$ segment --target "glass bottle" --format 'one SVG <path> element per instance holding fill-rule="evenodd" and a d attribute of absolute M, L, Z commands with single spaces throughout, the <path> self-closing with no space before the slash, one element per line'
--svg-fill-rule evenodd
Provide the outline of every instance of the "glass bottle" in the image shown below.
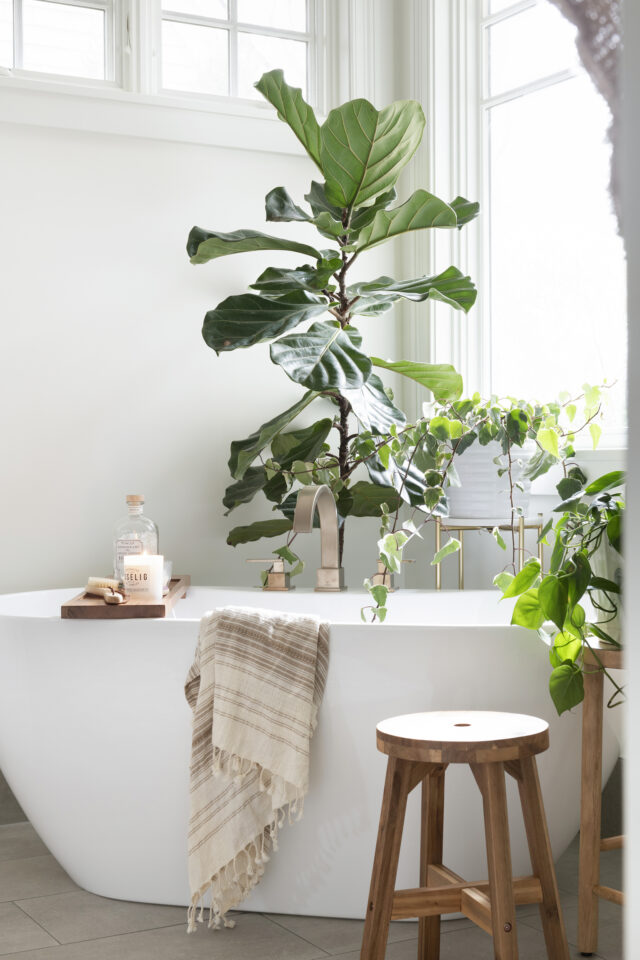
<path fill-rule="evenodd" d="M 129 514 L 118 522 L 115 529 L 114 546 L 114 577 L 122 582 L 124 571 L 124 556 L 132 554 L 158 554 L 158 529 L 155 523 L 143 515 L 144 495 L 127 495 L 126 500 Z"/>

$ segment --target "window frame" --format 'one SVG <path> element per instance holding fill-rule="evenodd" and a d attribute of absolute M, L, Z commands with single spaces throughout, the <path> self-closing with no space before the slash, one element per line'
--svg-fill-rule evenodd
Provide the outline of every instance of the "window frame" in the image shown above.
<path fill-rule="evenodd" d="M 259 142 L 263 151 L 302 156 L 304 149 L 277 118 L 271 106 L 262 101 L 160 89 L 158 57 L 161 20 L 158 0 L 114 0 L 114 80 L 96 80 L 0 68 L 0 121 L 30 125 L 253 150 Z M 315 93 L 314 111 L 321 119 L 329 106 L 349 97 L 354 77 L 374 55 L 358 27 L 360 14 L 374 16 L 373 0 L 315 0 L 310 33 L 314 34 L 310 90 Z"/>
<path fill-rule="evenodd" d="M 307 31 L 295 31 L 258 25 L 239 21 L 237 10 L 238 5 L 237 0 L 228 0 L 228 19 L 222 19 L 189 14 L 159 8 L 160 30 L 164 21 L 174 22 L 223 29 L 228 33 L 228 84 L 229 92 L 226 96 L 232 99 L 241 100 L 237 93 L 238 81 L 238 33 L 250 33 L 262 36 L 293 40 L 307 43 L 306 97 L 312 103 L 316 102 L 316 82 L 315 74 L 317 35 L 315 28 L 316 20 L 316 0 L 305 0 L 307 25 Z M 191 95 L 189 91 L 177 91 L 170 87 L 164 87 L 162 83 L 162 56 L 158 60 L 158 89 L 163 93 L 170 94 L 177 93 Z"/>
<path fill-rule="evenodd" d="M 116 0 L 45 0 L 50 3 L 103 11 L 104 17 L 104 78 L 87 78 L 61 74 L 54 74 L 26 69 L 23 66 L 24 57 L 23 12 L 24 0 L 12 0 L 13 14 L 13 65 L 10 72 L 18 77 L 60 80 L 82 84 L 97 85 L 116 84 L 118 76 L 116 49 L 116 35 L 118 16 L 116 8 Z"/>
<path fill-rule="evenodd" d="M 579 69 L 566 69 L 498 95 L 488 96 L 487 26 L 536 6 L 536 0 L 518 0 L 505 9 L 489 15 L 489 0 L 428 0 L 427 4 L 414 0 L 411 24 L 412 94 L 423 103 L 428 120 L 427 137 L 429 189 L 445 199 L 460 194 L 479 201 L 485 209 L 489 198 L 489 112 L 494 106 L 569 80 L 579 74 Z M 481 216 L 477 223 L 460 232 L 434 231 L 434 235 L 411 238 L 404 257 L 406 268 L 424 272 L 425 262 L 433 273 L 452 262 L 470 274 L 481 288 L 476 304 L 468 317 L 441 310 L 437 305 L 423 305 L 422 315 L 413 320 L 412 349 L 420 359 L 453 364 L 463 377 L 467 394 L 477 390 L 486 397 L 491 393 L 491 320 L 488 253 L 490 249 L 490 218 Z M 611 429 L 596 452 L 580 449 L 580 458 L 623 452 L 626 440 L 621 431 Z M 412 190 L 424 185 L 425 165 L 416 164 L 410 179 Z M 417 415 L 421 412 L 422 395 L 414 390 L 413 405 Z"/>

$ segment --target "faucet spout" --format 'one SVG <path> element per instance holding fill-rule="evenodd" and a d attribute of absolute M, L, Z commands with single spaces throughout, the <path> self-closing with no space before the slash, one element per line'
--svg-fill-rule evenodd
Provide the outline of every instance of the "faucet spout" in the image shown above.
<path fill-rule="evenodd" d="M 339 565 L 338 515 L 335 499 L 329 487 L 324 484 L 316 486 L 305 486 L 299 492 L 293 518 L 293 533 L 310 533 L 313 528 L 313 522 L 316 510 L 319 516 L 321 540 L 321 565 L 317 573 L 316 591 L 338 591 L 344 588 L 343 570 Z"/>

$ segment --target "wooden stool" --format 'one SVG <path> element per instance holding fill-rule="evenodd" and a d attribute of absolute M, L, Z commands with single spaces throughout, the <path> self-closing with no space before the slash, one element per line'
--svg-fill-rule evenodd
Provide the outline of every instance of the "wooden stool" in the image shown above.
<path fill-rule="evenodd" d="M 590 642 L 595 654 L 586 647 L 584 655 L 584 696 L 582 722 L 582 774 L 579 873 L 578 946 L 581 953 L 589 955 L 597 951 L 598 937 L 598 907 L 600 898 L 622 905 L 624 901 L 622 891 L 599 884 L 600 852 L 619 848 L 623 846 L 623 836 L 601 839 L 602 752 L 603 714 L 603 695 L 604 677 L 601 666 L 607 669 L 623 669 L 623 650 Z"/>
<path fill-rule="evenodd" d="M 389 923 L 393 919 L 419 917 L 418 960 L 439 960 L 440 915 L 460 911 L 493 937 L 496 960 L 518 960 L 515 905 L 539 903 L 549 960 L 569 960 L 569 956 L 539 781 L 535 755 L 549 748 L 548 723 L 534 717 L 505 713 L 451 711 L 407 715 L 385 720 L 377 726 L 377 748 L 389 756 L 360 960 L 384 960 Z M 442 864 L 444 797 L 444 772 L 449 763 L 468 763 L 483 797 L 489 882 L 468 882 Z M 422 781 L 422 815 L 419 888 L 394 891 L 408 793 Z M 505 781 L 505 770 L 517 780 L 534 876 L 512 879 Z"/>

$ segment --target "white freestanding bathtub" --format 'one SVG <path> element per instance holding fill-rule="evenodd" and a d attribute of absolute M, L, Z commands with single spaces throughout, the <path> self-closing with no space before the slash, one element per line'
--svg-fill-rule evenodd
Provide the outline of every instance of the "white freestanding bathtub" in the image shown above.
<path fill-rule="evenodd" d="M 549 667 L 547 650 L 534 633 L 508 625 L 512 607 L 492 592 L 399 591 L 391 597 L 388 623 L 372 625 L 360 622 L 361 593 L 329 595 L 297 590 L 289 594 L 195 587 L 167 620 L 79 621 L 59 619 L 60 604 L 78 591 L 61 590 L 0 596 L 0 767 L 43 841 L 80 886 L 106 897 L 171 904 L 187 904 L 186 849 L 190 713 L 183 695 L 183 682 L 194 652 L 200 615 L 218 605 L 239 604 L 318 613 L 332 621 L 329 678 L 312 749 L 311 783 L 303 820 L 281 831 L 280 849 L 271 859 L 263 880 L 245 905 L 250 910 L 360 918 L 366 905 L 386 761 L 375 745 L 375 722 L 400 713 L 455 708 L 501 710 L 534 714 L 550 721 L 551 749 L 538 759 L 554 852 L 559 856 L 577 832 L 579 817 L 580 711 L 558 718 L 547 693 Z M 446 782 L 445 863 L 471 880 L 486 874 L 480 795 L 468 769 L 450 765 Z M 418 789 L 410 797 L 397 886 L 418 886 Z M 514 873 L 530 872 L 524 834 L 514 783 L 508 782 Z M 603 776 L 610 774 L 619 748 L 610 723 L 605 722 Z"/>

